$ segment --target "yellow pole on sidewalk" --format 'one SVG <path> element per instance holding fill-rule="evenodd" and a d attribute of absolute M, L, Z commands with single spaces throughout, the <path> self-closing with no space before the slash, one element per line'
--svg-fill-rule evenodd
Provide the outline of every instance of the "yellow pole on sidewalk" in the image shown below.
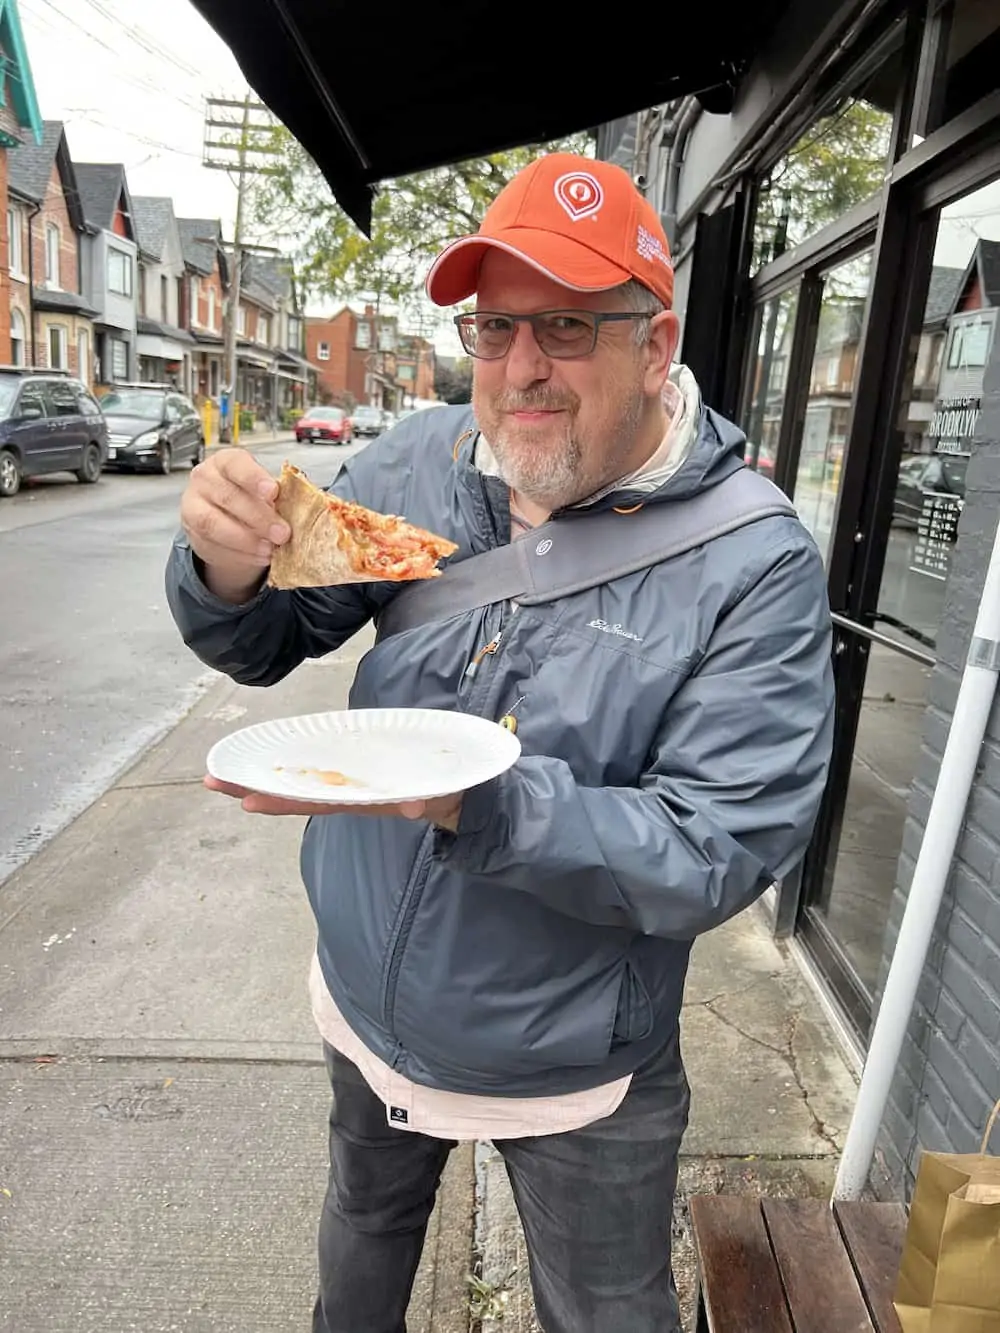
<path fill-rule="evenodd" d="M 240 403 L 234 402 L 233 407 L 232 428 L 231 437 L 234 445 L 239 444 L 240 438 Z"/>
<path fill-rule="evenodd" d="M 213 418 L 212 405 L 210 401 L 206 401 L 202 407 L 202 421 L 203 433 L 206 446 L 209 447 L 215 442 L 213 439 Z"/>

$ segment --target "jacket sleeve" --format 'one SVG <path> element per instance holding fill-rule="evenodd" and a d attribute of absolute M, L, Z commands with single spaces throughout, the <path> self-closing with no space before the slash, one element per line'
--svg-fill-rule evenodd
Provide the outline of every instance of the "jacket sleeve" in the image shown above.
<path fill-rule="evenodd" d="M 197 568 L 195 557 L 183 533 L 175 539 L 166 570 L 166 593 L 170 610 L 186 644 L 206 664 L 245 685 L 268 686 L 284 678 L 307 657 L 319 657 L 341 646 L 373 616 L 375 608 L 365 585 L 286 591 L 264 586 L 252 600 L 237 607 L 210 593 Z M 344 468 L 330 489 L 346 499 L 356 499 L 349 471 Z"/>
<path fill-rule="evenodd" d="M 832 741 L 833 701 L 830 624 L 824 572 L 816 548 L 806 543 L 771 554 L 763 570 L 717 624 L 702 660 L 668 705 L 646 773 L 636 788 L 588 788 L 577 784 L 564 760 L 545 756 L 525 756 L 503 776 L 466 794 L 457 835 L 438 834 L 437 852 L 445 861 L 511 889 L 531 894 L 565 915 L 662 937 L 690 939 L 736 914 L 797 863 L 807 846 L 824 788 Z"/>

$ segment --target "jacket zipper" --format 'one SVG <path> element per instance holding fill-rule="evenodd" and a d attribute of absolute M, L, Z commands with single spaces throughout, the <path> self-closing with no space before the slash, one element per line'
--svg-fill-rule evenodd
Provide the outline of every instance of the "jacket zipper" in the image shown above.
<path fill-rule="evenodd" d="M 496 634 L 493 639 L 482 648 L 473 658 L 468 665 L 464 674 L 467 679 L 474 676 L 485 657 L 496 653 L 501 643 L 503 634 L 502 628 Z"/>
<path fill-rule="evenodd" d="M 388 962 L 385 968 L 382 992 L 382 1021 L 395 1040 L 396 1048 L 391 1067 L 397 1068 L 402 1058 L 402 1048 L 395 1035 L 394 1024 L 394 1007 L 399 974 L 407 940 L 421 900 L 431 868 L 431 853 L 436 833 L 434 827 L 428 827 L 417 851 L 409 879 L 388 946 Z M 490 641 L 476 653 L 466 669 L 464 678 L 475 677 L 480 666 L 485 660 L 495 661 L 509 625 L 518 608 L 507 605 L 501 615 L 501 626 Z M 469 704 L 474 699 L 480 707 L 488 702 L 493 682 L 492 673 L 488 673 L 478 689 L 470 690 Z M 468 707 L 466 711 L 479 713 L 479 709 Z M 488 709 L 479 715 L 488 716 Z"/>
<path fill-rule="evenodd" d="M 412 869 L 394 925 L 389 944 L 382 989 L 382 1019 L 395 1041 L 394 1020 L 394 1008 L 397 983 L 406 941 L 430 871 L 430 852 L 436 830 L 430 826 L 425 832 L 417 850 Z M 398 1051 L 393 1060 L 394 1068 L 398 1057 Z"/>
<path fill-rule="evenodd" d="M 399 974 L 407 940 L 430 872 L 431 856 L 436 830 L 429 826 L 418 847 L 389 941 L 387 960 L 383 970 L 382 999 L 382 1020 L 397 1046 L 391 1065 L 397 1069 L 402 1059 L 403 1049 L 394 1033 L 394 1006 Z M 505 608 L 501 608 L 500 624 L 494 636 L 468 665 L 461 679 L 463 683 L 467 677 L 474 677 L 481 661 L 496 654 L 501 642 Z M 482 514 L 490 528 L 490 545 L 499 545 L 501 540 L 490 503 L 485 478 L 480 476 Z M 461 699 L 461 686 L 455 700 Z"/>

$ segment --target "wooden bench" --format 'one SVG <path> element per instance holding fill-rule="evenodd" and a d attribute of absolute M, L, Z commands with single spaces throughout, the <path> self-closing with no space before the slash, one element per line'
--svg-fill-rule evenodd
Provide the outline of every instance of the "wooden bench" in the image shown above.
<path fill-rule="evenodd" d="M 828 1201 L 764 1199 L 722 1195 L 692 1195 L 690 1205 L 698 1267 L 698 1302 L 697 1333 L 901 1333 L 892 1302 L 906 1227 L 906 1211 L 900 1203 L 837 1203 L 831 1211 Z"/>

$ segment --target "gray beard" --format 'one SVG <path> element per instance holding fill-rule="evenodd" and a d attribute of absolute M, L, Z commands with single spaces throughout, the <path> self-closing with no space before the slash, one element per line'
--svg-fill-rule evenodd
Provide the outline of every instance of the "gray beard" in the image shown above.
<path fill-rule="evenodd" d="M 513 491 L 531 501 L 552 511 L 569 505 L 582 498 L 581 485 L 586 491 L 586 483 L 581 480 L 580 471 L 582 456 L 577 442 L 570 437 L 558 451 L 540 452 L 531 457 L 515 448 L 509 451 L 502 437 L 489 441 L 500 477 Z"/>

